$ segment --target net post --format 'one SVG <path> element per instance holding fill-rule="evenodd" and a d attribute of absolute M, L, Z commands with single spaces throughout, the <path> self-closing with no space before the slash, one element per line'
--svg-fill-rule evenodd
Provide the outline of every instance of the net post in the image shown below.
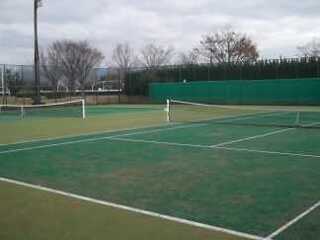
<path fill-rule="evenodd" d="M 170 113 L 170 101 L 168 98 L 166 101 L 166 108 L 167 118 L 167 122 L 171 122 Z"/>
<path fill-rule="evenodd" d="M 83 99 L 81 100 L 82 106 L 82 118 L 85 119 L 86 117 L 85 104 L 85 100 Z"/>

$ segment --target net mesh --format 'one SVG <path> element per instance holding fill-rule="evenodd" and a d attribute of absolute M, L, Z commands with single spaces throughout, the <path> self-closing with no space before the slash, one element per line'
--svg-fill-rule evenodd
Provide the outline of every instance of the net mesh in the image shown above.
<path fill-rule="evenodd" d="M 248 125 L 265 126 L 291 127 L 314 128 L 320 128 L 320 109 L 316 107 L 286 107 L 288 108 L 280 107 L 275 107 L 241 106 L 230 106 L 212 105 L 190 102 L 188 102 L 173 100 L 168 101 L 168 119 L 172 122 L 204 122 L 202 121 L 224 124 Z"/>
<path fill-rule="evenodd" d="M 20 118 L 35 117 L 66 117 L 85 118 L 85 108 L 83 100 L 76 100 L 74 101 L 59 103 L 40 105 L 0 105 L 0 117 L 16 117 Z"/>

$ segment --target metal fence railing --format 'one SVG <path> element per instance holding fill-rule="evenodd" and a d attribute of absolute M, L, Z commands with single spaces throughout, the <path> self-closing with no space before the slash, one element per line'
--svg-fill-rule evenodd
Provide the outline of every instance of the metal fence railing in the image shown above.
<path fill-rule="evenodd" d="M 133 68 L 122 70 L 119 68 L 95 68 L 86 79 L 78 79 L 75 77 L 66 77 L 58 67 L 51 69 L 51 75 L 46 72 L 45 66 L 40 66 L 40 93 L 42 102 L 50 102 L 63 101 L 74 98 L 85 97 L 89 103 L 97 104 L 114 103 L 143 103 L 148 102 L 149 87 L 150 83 L 159 82 L 180 82 L 234 80 L 258 80 L 281 79 L 297 79 L 320 78 L 320 58 L 296 58 L 292 59 L 261 60 L 254 62 L 236 64 L 232 63 L 216 64 L 191 64 L 181 65 L 159 66 L 148 68 Z M 32 103 L 35 94 L 34 67 L 29 65 L 16 65 L 0 64 L 0 104 L 13 103 L 11 104 Z"/>
<path fill-rule="evenodd" d="M 54 78 L 46 73 L 43 67 L 40 67 L 40 93 L 42 102 L 51 102 L 64 101 L 75 98 L 83 97 L 87 98 L 88 102 L 95 104 L 104 103 L 115 103 L 119 102 L 120 96 L 124 91 L 124 86 L 123 82 L 119 77 L 119 70 L 115 68 L 95 68 L 85 80 L 81 82 L 79 79 L 72 79 L 72 84 L 70 84 L 70 79 L 68 79 L 62 74 Z M 14 65 L 2 64 L 0 67 L 0 104 L 31 104 L 36 94 L 36 88 L 34 78 L 34 70 L 33 66 L 27 65 Z"/>

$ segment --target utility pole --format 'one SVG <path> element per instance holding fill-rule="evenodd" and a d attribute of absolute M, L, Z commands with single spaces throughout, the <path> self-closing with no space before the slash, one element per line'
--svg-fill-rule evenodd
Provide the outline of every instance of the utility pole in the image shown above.
<path fill-rule="evenodd" d="M 42 6 L 42 0 L 34 0 L 34 71 L 35 89 L 34 104 L 39 104 L 41 103 L 40 88 L 40 80 L 39 61 L 39 56 L 38 37 L 38 8 Z"/>

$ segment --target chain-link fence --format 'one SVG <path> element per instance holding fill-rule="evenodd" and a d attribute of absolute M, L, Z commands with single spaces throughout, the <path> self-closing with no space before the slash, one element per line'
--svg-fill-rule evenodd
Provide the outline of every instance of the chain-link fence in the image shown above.
<path fill-rule="evenodd" d="M 183 65 L 161 66 L 150 68 L 132 68 L 124 71 L 118 68 L 96 68 L 84 79 L 71 76 L 67 77 L 59 68 L 40 66 L 40 89 L 41 101 L 44 103 L 66 101 L 81 97 L 85 97 L 88 104 L 136 103 L 148 103 L 149 85 L 154 82 L 180 82 L 203 81 L 234 80 L 302 79 L 313 78 L 320 78 L 320 58 L 296 58 L 294 59 L 260 60 L 256 62 L 237 64 L 232 63 L 218 64 L 193 64 Z M 34 78 L 34 70 L 33 66 L 21 65 L 0 65 L 0 104 L 32 104 L 36 94 L 36 90 Z"/>
<path fill-rule="evenodd" d="M 57 68 L 56 73 L 51 73 L 46 72 L 46 68 L 42 66 L 40 69 L 40 88 L 41 102 L 44 103 L 69 101 L 69 100 L 85 97 L 88 104 L 104 104 L 125 103 L 132 102 L 134 98 L 129 99 L 125 94 L 124 89 L 124 82 L 121 78 L 119 69 L 115 68 L 95 68 L 83 82 L 77 79 L 73 79 L 72 83 L 62 74 L 56 74 L 60 71 Z M 34 78 L 34 70 L 33 66 L 23 65 L 10 65 L 4 64 L 0 66 L 0 104 L 32 104 L 33 100 L 36 95 L 36 88 Z"/>

